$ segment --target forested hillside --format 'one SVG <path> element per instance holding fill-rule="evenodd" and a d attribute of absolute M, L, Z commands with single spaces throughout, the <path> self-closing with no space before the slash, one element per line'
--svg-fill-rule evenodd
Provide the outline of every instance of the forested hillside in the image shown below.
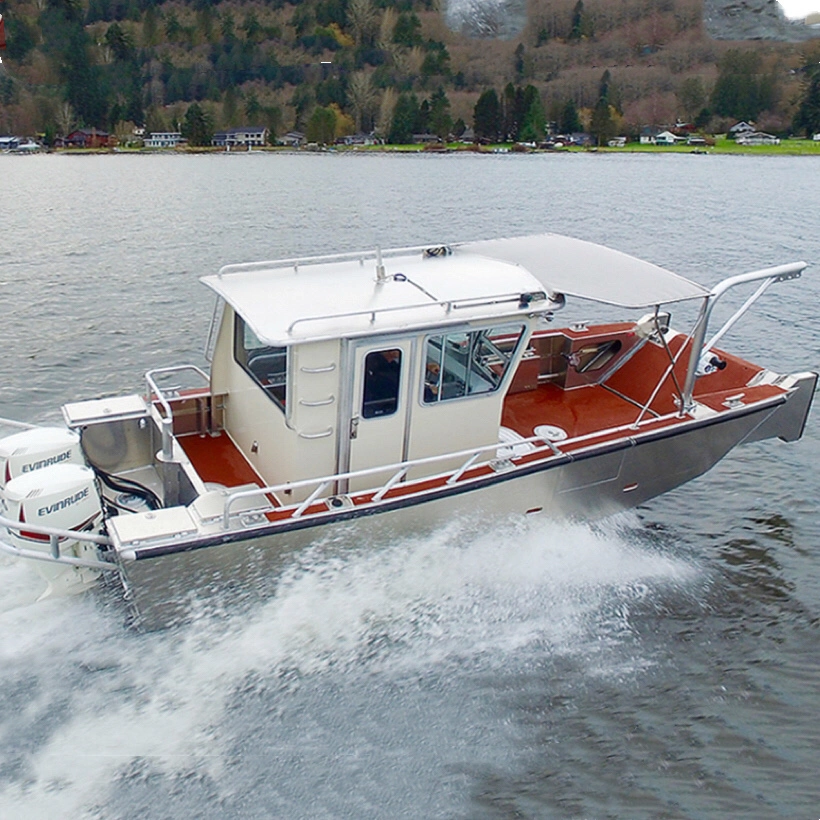
<path fill-rule="evenodd" d="M 489 7 L 475 2 L 467 31 L 448 28 L 454 17 L 431 0 L 323 0 L 251 2 L 231 0 L 0 0 L 8 42 L 0 72 L 0 133 L 45 134 L 48 140 L 81 125 L 129 135 L 137 124 L 154 131 L 183 129 L 196 141 L 214 129 L 238 125 L 266 125 L 275 134 L 298 128 L 321 142 L 350 132 L 374 130 L 395 142 L 424 131 L 444 136 L 474 125 L 489 138 L 538 138 L 548 120 L 567 130 L 582 125 L 600 134 L 635 133 L 645 124 L 673 124 L 678 117 L 714 129 L 735 118 L 754 119 L 766 130 L 783 131 L 809 117 L 804 128 L 811 130 L 811 105 L 803 113 L 820 55 L 817 43 L 717 42 L 704 33 L 702 0 L 529 0 L 524 28 L 511 37 Z"/>

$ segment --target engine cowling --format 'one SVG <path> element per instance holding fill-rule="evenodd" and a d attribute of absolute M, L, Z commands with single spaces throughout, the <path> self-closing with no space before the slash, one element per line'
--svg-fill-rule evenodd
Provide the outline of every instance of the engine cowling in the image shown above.
<path fill-rule="evenodd" d="M 0 439 L 0 489 L 4 488 L 11 480 L 55 465 L 66 464 L 84 464 L 79 434 L 65 428 L 53 427 L 37 427 Z"/>
<path fill-rule="evenodd" d="M 10 480 L 2 493 L 6 519 L 18 523 L 17 527 L 7 526 L 8 539 L 17 549 L 53 554 L 50 535 L 35 531 L 32 524 L 64 530 L 91 531 L 98 532 L 102 516 L 102 508 L 93 470 L 83 465 L 59 463 L 31 471 Z M 38 572 L 48 583 L 47 591 L 40 597 L 77 592 L 96 582 L 99 570 L 40 560 L 33 562 Z M 96 545 L 84 540 L 61 536 L 57 541 L 60 556 L 95 561 L 99 559 Z"/>

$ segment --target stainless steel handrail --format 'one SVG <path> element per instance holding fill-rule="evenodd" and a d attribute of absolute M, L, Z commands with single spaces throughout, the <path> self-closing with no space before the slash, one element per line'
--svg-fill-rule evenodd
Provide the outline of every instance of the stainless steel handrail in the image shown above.
<path fill-rule="evenodd" d="M 76 567 L 107 571 L 118 571 L 119 567 L 112 563 L 76 558 L 72 556 L 59 556 L 55 558 L 49 553 L 16 547 L 0 540 L 0 551 L 17 558 L 41 561 Z"/>
<path fill-rule="evenodd" d="M 12 545 L 0 540 L 0 550 L 14 557 L 56 563 L 64 565 L 109 571 L 118 569 L 115 564 L 70 556 L 59 555 L 59 538 L 65 538 L 105 546 L 109 546 L 113 543 L 109 537 L 86 532 L 58 528 L 26 522 L 24 527 L 27 532 L 32 532 L 49 537 L 49 552 L 24 548 Z M 23 529 L 20 522 L 0 516 L 0 526 L 12 531 Z"/>
<path fill-rule="evenodd" d="M 510 302 L 520 303 L 522 294 L 518 291 L 471 299 L 463 299 L 428 301 L 388 307 L 313 316 L 300 317 L 291 322 L 286 331 L 290 336 L 296 326 L 303 323 L 369 316 L 371 324 L 375 322 L 377 315 L 435 307 L 445 308 L 448 315 L 454 310 L 483 307 Z M 525 311 L 522 307 L 522 312 L 549 312 L 557 309 L 556 305 L 546 294 L 544 300 L 548 303 L 547 307 L 538 307 L 528 304 Z"/>
<path fill-rule="evenodd" d="M 210 387 L 210 380 L 208 375 L 198 367 L 194 365 L 180 365 L 149 370 L 145 376 L 149 391 L 149 401 L 151 393 L 155 394 L 165 413 L 161 420 L 162 430 L 162 458 L 169 462 L 173 457 L 173 438 L 172 434 L 173 420 L 173 413 L 169 402 L 164 393 L 156 383 L 155 376 L 188 371 L 192 371 L 199 375 Z"/>
<path fill-rule="evenodd" d="M 23 529 L 28 532 L 33 532 L 44 535 L 80 540 L 105 546 L 109 546 L 113 543 L 109 537 L 81 531 L 64 529 L 58 528 L 26 522 L 22 524 L 18 521 L 14 521 L 10 519 L 0 516 L 0 526 L 13 530 L 19 530 Z"/>
<path fill-rule="evenodd" d="M 572 456 L 552 441 L 546 441 L 540 435 L 518 440 L 512 443 L 500 442 L 479 447 L 343 473 L 330 475 L 239 491 L 227 496 L 223 513 L 223 529 L 230 530 L 231 508 L 237 500 L 316 486 L 320 488 L 318 492 L 314 491 L 307 500 L 291 506 L 301 518 L 310 504 L 315 502 L 323 490 L 337 482 L 374 475 L 391 471 L 390 478 L 380 486 L 369 488 L 365 492 L 375 492 L 372 501 L 382 502 L 387 492 L 413 468 L 458 458 L 465 458 L 464 463 L 452 473 L 447 483 L 452 486 L 463 474 L 476 465 L 477 458 L 483 453 L 502 450 L 524 444 L 543 443 L 527 453 L 515 456 L 511 460 L 548 451 L 554 456 Z M 638 422 L 632 422 L 561 441 L 562 448 L 616 433 L 625 433 L 630 435 L 638 428 L 674 419 L 680 421 L 676 412 Z"/>
<path fill-rule="evenodd" d="M 711 346 L 724 335 L 766 290 L 770 284 L 798 279 L 807 265 L 804 260 L 750 272 L 730 277 L 717 284 L 704 299 L 696 324 L 683 391 L 683 402 L 682 411 L 690 411 L 694 405 L 693 396 L 694 386 L 701 357 Z M 764 280 L 757 290 L 711 339 L 708 345 L 704 344 L 709 321 L 714 306 L 720 297 L 730 289 L 739 285 Z"/>
<path fill-rule="evenodd" d="M 378 255 L 385 258 L 423 253 L 436 245 L 411 246 L 410 247 L 381 250 L 375 248 L 371 250 L 320 255 L 305 257 L 293 257 L 286 259 L 231 264 L 223 266 L 216 275 L 220 278 L 226 274 L 251 272 L 259 270 L 292 268 L 336 262 L 358 262 L 362 263 L 366 260 L 376 260 Z"/>

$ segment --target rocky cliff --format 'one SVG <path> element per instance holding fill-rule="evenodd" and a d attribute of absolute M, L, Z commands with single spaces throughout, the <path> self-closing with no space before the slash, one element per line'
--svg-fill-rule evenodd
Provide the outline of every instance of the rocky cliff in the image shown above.
<path fill-rule="evenodd" d="M 732 40 L 772 40 L 788 42 L 797 42 L 820 36 L 820 31 L 800 22 L 788 21 L 778 0 L 704 0 L 704 20 L 707 33 L 715 39 Z"/>

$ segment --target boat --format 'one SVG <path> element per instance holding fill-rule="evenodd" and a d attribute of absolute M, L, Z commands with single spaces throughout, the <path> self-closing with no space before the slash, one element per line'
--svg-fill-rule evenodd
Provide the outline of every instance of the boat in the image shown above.
<path fill-rule="evenodd" d="M 443 525 L 460 517 L 482 522 L 535 515 L 590 520 L 635 507 L 704 473 L 738 445 L 774 437 L 795 442 L 803 433 L 818 378 L 816 372 L 778 373 L 724 350 L 720 340 L 772 285 L 800 279 L 807 263 L 796 262 L 732 276 L 710 289 L 647 261 L 580 239 L 547 234 L 229 265 L 200 280 L 216 297 L 206 348 L 207 371 L 188 363 L 150 370 L 142 394 L 90 398 L 62 406 L 63 425 L 36 428 L 16 421 L 16 431 L 0 440 L 1 550 L 39 567 L 46 582 L 45 597 L 99 586 L 123 592 L 130 613 L 146 626 L 191 617 L 197 602 L 222 589 L 236 594 L 265 582 L 284 556 L 323 539 L 385 537 Z M 709 333 L 713 309 L 724 294 L 744 285 L 755 290 L 716 332 Z M 628 320 L 555 322 L 569 301 L 634 317 Z M 669 306 L 692 313 L 690 330 L 673 329 Z"/>

